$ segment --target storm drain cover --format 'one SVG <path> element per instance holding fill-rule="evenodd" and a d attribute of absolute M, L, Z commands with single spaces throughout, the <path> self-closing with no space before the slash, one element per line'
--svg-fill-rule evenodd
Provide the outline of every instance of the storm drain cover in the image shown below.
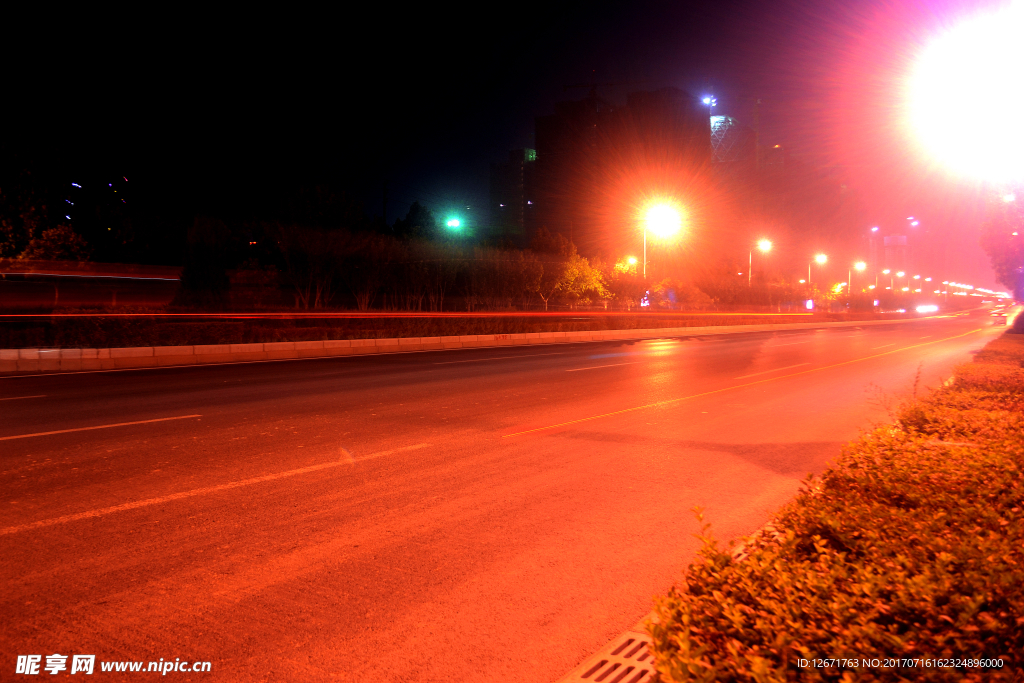
<path fill-rule="evenodd" d="M 652 657 L 648 650 L 650 638 L 647 634 L 634 631 L 627 631 L 609 643 L 597 653 L 589 658 L 559 683 L 574 683 L 584 681 L 588 683 L 653 683 L 655 679 Z"/>

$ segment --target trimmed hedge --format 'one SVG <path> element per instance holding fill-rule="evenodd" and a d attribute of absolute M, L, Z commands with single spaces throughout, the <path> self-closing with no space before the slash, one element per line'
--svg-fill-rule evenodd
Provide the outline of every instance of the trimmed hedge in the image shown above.
<path fill-rule="evenodd" d="M 663 681 L 1011 681 L 1024 676 L 1024 361 L 1024 337 L 1004 335 L 976 356 L 975 363 L 957 369 L 956 382 L 902 408 L 895 425 L 878 429 L 847 446 L 838 460 L 817 481 L 809 477 L 797 498 L 780 511 L 772 523 L 731 551 L 719 547 L 701 518 L 702 549 L 681 583 L 656 601 L 657 622 L 649 625 L 655 662 Z M 956 661 L 1002 659 L 1002 667 L 982 667 L 983 661 Z"/>

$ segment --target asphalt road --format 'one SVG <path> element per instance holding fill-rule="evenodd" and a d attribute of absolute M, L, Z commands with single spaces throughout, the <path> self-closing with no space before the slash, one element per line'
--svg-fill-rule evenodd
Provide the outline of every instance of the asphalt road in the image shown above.
<path fill-rule="evenodd" d="M 694 505 L 702 506 L 719 539 L 751 533 L 863 428 L 884 420 L 901 398 L 939 383 L 1000 331 L 983 313 L 889 325 L 632 342 L 545 346 L 0 379 L 0 620 L 0 680 L 11 680 L 20 654 L 96 654 L 96 676 L 112 681 L 120 675 L 100 672 L 102 661 L 210 661 L 211 673 L 169 672 L 167 680 L 294 681 L 554 681 L 651 609 L 651 597 L 669 587 L 696 552 Z"/>

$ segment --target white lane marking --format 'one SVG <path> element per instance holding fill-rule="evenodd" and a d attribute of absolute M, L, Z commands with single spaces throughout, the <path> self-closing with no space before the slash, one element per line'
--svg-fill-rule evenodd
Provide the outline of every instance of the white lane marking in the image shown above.
<path fill-rule="evenodd" d="M 82 431 L 86 431 L 142 424 L 145 424 L 168 421 L 203 417 L 199 414 L 161 418 L 146 420 L 109 424 L 60 430 L 0 437 L 0 441 L 28 438 Z"/>
<path fill-rule="evenodd" d="M 0 401 L 27 399 L 46 397 L 46 395 L 34 395 L 30 396 L 26 396 L 12 397 L 0 398 Z"/>
<path fill-rule="evenodd" d="M 355 463 L 359 461 L 401 452 L 420 449 L 431 445 L 426 443 L 414 445 L 371 454 L 357 459 L 344 451 L 348 458 L 278 473 L 172 494 L 166 496 L 131 502 L 115 506 L 82 512 L 55 518 L 41 520 L 27 524 L 0 529 L 0 536 L 7 535 L 24 531 L 98 517 L 118 512 L 131 510 L 183 499 L 232 489 Z"/>
<path fill-rule="evenodd" d="M 811 343 L 816 340 L 806 340 L 808 341 L 794 342 L 783 344 L 776 344 L 770 346 L 772 347 L 795 345 L 800 344 Z"/>
<path fill-rule="evenodd" d="M 403 447 L 395 449 L 372 453 L 364 456 L 356 457 L 352 455 L 347 451 L 342 451 L 348 457 L 347 463 L 350 464 L 367 460 L 383 457 L 397 453 L 421 449 L 432 445 L 428 443 L 422 443 Z"/>
<path fill-rule="evenodd" d="M 619 366 L 638 363 L 640 361 L 631 361 L 633 362 L 620 363 L 598 366 L 587 367 L 583 368 L 571 369 L 566 370 L 566 372 L 572 372 L 603 368 Z"/>
<path fill-rule="evenodd" d="M 805 362 L 800 364 L 759 372 L 733 378 L 734 379 L 743 379 L 747 378 L 771 373 L 795 368 L 811 364 L 809 362 Z"/>
<path fill-rule="evenodd" d="M 884 348 L 891 346 L 896 345 L 896 343 L 892 343 L 884 345 L 875 347 L 874 347 L 870 350 L 874 350 Z"/>
<path fill-rule="evenodd" d="M 481 362 L 491 360 L 528 358 L 539 356 L 564 355 L 569 352 L 551 352 L 553 353 L 529 354 L 517 356 L 493 357 L 474 359 L 454 361 L 434 362 L 435 365 L 460 363 Z"/>

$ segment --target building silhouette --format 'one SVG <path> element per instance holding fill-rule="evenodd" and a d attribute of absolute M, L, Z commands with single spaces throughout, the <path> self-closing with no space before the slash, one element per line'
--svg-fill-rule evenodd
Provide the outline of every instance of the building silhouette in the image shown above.
<path fill-rule="evenodd" d="M 528 242 L 527 226 L 531 224 L 531 213 L 534 205 L 531 193 L 534 187 L 534 173 L 537 155 L 535 149 L 526 149 L 510 150 L 508 161 L 490 164 L 490 215 L 492 232 L 503 241 L 524 247 Z"/>
<path fill-rule="evenodd" d="M 679 88 L 629 93 L 623 106 L 612 105 L 597 94 L 596 87 L 582 100 L 556 103 L 554 114 L 537 117 L 535 124 L 536 152 L 515 149 L 506 163 L 491 165 L 491 220 L 503 236 L 526 241 L 541 227 L 571 239 L 585 255 L 619 253 L 623 244 L 635 238 L 637 209 L 646 198 L 662 193 L 669 195 L 687 174 L 706 165 L 711 159 L 711 140 L 707 107 Z"/>

